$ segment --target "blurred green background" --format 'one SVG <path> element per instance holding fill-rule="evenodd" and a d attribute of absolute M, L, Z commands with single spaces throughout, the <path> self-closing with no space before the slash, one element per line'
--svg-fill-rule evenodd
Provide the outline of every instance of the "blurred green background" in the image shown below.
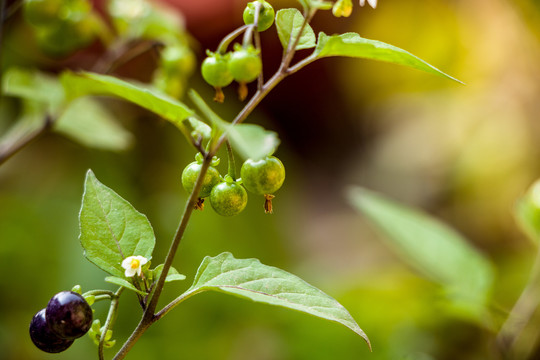
<path fill-rule="evenodd" d="M 526 281 L 535 250 L 518 230 L 511 213 L 515 201 L 540 174 L 539 143 L 540 85 L 540 2 L 536 0 L 381 0 L 376 10 L 356 4 L 350 19 L 334 19 L 329 11 L 314 20 L 313 29 L 330 33 L 351 31 L 401 47 L 465 82 L 466 87 L 435 76 L 388 64 L 350 59 L 324 59 L 283 81 L 248 120 L 278 132 L 282 141 L 277 153 L 287 167 L 287 180 L 274 201 L 275 215 L 263 214 L 263 199 L 251 195 L 246 210 L 235 218 L 222 218 L 208 207 L 193 217 L 174 265 L 188 280 L 168 286 L 161 304 L 188 288 L 202 257 L 230 251 L 238 258 L 258 257 L 263 263 L 290 271 L 334 297 L 347 308 L 372 341 L 374 351 L 370 354 L 363 340 L 341 326 L 300 314 L 215 293 L 202 294 L 186 302 L 148 331 L 127 358 L 132 359 L 283 359 L 497 359 L 492 333 L 447 310 L 438 287 L 406 266 L 347 202 L 343 190 L 349 185 L 362 185 L 428 211 L 460 231 L 497 265 L 495 298 L 501 317 L 511 308 Z M 78 239 L 78 215 L 85 173 L 90 167 L 101 181 L 127 199 L 151 221 L 157 237 L 155 261 L 163 259 L 187 197 L 180 183 L 180 174 L 196 153 L 173 126 L 138 108 L 117 100 L 103 100 L 134 137 L 133 147 L 121 153 L 90 149 L 57 134 L 46 134 L 0 166 L 0 343 L 1 359 L 96 359 L 98 350 L 87 337 L 78 341 L 65 353 L 50 356 L 34 348 L 27 333 L 30 319 L 54 294 L 80 283 L 84 290 L 114 287 L 103 282 L 104 273 L 84 259 Z M 222 37 L 240 24 L 245 1 L 167 1 L 183 14 L 199 61 L 207 48 L 215 49 Z M 101 50 L 95 46 L 88 52 L 59 60 L 36 54 L 30 30 L 16 11 L 5 23 L 2 70 L 14 65 L 28 65 L 54 72 L 64 68 L 87 68 Z M 114 337 L 122 344 L 138 321 L 139 306 L 131 293 L 123 295 Z M 266 76 L 277 66 L 281 50 L 274 29 L 262 34 Z M 141 56 L 115 73 L 146 80 L 156 62 L 151 56 Z M 226 88 L 227 102 L 214 108 L 227 119 L 243 106 L 236 100 L 235 87 Z M 14 122 L 7 109 L 14 99 L 4 98 L 0 123 L 0 135 Z M 189 83 L 209 99 L 213 93 L 196 71 Z M 296 5 L 291 1 L 271 1 L 276 8 Z M 107 308 L 96 304 L 96 315 L 104 320 Z"/>

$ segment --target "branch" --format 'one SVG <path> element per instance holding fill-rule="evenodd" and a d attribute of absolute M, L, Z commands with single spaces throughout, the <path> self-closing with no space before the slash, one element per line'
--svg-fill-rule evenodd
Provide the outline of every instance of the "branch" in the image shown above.
<path fill-rule="evenodd" d="M 25 137 L 20 139 L 6 148 L 4 149 L 0 149 L 0 166 L 4 163 L 10 158 L 25 147 L 37 140 L 40 137 L 49 131 L 52 127 L 54 120 L 51 116 L 47 115 L 43 124 L 41 127 Z"/>

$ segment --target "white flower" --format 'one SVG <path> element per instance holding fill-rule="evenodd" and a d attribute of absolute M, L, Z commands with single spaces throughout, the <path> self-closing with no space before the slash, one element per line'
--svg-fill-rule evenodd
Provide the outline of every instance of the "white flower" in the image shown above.
<path fill-rule="evenodd" d="M 125 269 L 125 276 L 128 277 L 132 277 L 136 274 L 141 277 L 142 267 L 142 266 L 148 262 L 148 261 L 149 260 L 142 256 L 130 256 L 126 258 L 122 262 L 121 266 Z"/>
<path fill-rule="evenodd" d="M 367 0 L 368 4 L 373 8 L 376 8 L 377 4 L 377 0 Z M 360 6 L 364 6 L 366 0 L 359 0 Z"/>

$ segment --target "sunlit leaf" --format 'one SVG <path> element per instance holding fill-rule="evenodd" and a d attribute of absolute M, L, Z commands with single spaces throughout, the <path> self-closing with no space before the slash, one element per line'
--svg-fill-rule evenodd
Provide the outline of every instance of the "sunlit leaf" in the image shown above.
<path fill-rule="evenodd" d="M 106 282 L 110 283 L 124 287 L 141 295 L 145 296 L 148 294 L 147 293 L 136 288 L 134 285 L 124 278 L 117 277 L 113 276 L 110 276 L 105 278 Z"/>
<path fill-rule="evenodd" d="M 282 9 L 277 12 L 276 17 L 276 25 L 280 41 L 284 49 L 288 49 L 289 41 L 297 37 L 304 22 L 304 18 L 298 9 L 290 8 L 292 9 Z M 296 49 L 306 49 L 316 47 L 316 38 L 312 28 L 307 23 L 297 44 Z"/>
<path fill-rule="evenodd" d="M 133 136 L 116 122 L 114 117 L 97 101 L 88 97 L 83 97 L 75 100 L 71 103 L 54 124 L 54 130 L 67 136 L 86 146 L 106 150 L 118 151 L 127 149 L 133 143 Z"/>
<path fill-rule="evenodd" d="M 136 84 L 119 79 L 115 77 L 88 72 L 74 73 L 69 71 L 62 74 L 61 80 L 66 92 L 66 96 L 71 99 L 81 96 L 88 95 L 105 95 L 118 97 L 133 103 L 151 111 L 174 124 L 189 138 L 189 132 L 185 127 L 182 121 L 194 114 L 185 104 L 153 89 L 149 89 L 141 84 Z"/>
<path fill-rule="evenodd" d="M 234 125 L 221 119 L 204 101 L 193 89 L 188 93 L 195 104 L 212 124 L 220 130 L 220 132 L 225 134 L 235 150 L 245 159 L 249 159 L 258 160 L 272 154 L 276 149 L 279 144 L 279 139 L 276 132 L 266 130 L 261 126 L 253 124 L 242 124 Z"/>
<path fill-rule="evenodd" d="M 414 55 L 400 48 L 379 41 L 362 38 L 359 34 L 350 32 L 345 34 L 328 36 L 321 31 L 313 56 L 320 58 L 334 56 L 340 56 L 362 58 L 382 61 L 407 66 L 430 73 L 442 76 L 460 83 L 462 82 L 447 74 Z"/>
<path fill-rule="evenodd" d="M 389 200 L 375 193 L 355 186 L 348 193 L 351 203 L 369 219 L 383 234 L 387 244 L 404 260 L 430 279 L 443 285 L 448 296 L 457 308 L 476 319 L 481 319 L 485 314 L 485 306 L 490 298 L 494 275 L 491 263 L 465 240 L 460 234 L 441 222 L 427 215 Z"/>
<path fill-rule="evenodd" d="M 279 144 L 279 139 L 277 133 L 265 129 L 259 125 L 251 124 L 241 124 L 233 126 L 229 125 L 226 131 L 229 140 L 236 151 L 245 159 L 249 159 L 258 160 L 270 155 L 276 150 Z"/>
<path fill-rule="evenodd" d="M 151 225 L 146 217 L 133 208 L 131 204 L 122 198 L 112 190 L 99 182 L 91 170 L 89 170 L 86 177 L 82 205 L 79 217 L 80 227 L 80 239 L 86 258 L 105 271 L 120 278 L 124 277 L 124 270 L 121 265 L 124 258 L 139 255 L 150 259 L 155 243 L 155 237 Z"/>
<path fill-rule="evenodd" d="M 366 335 L 346 309 L 333 298 L 294 275 L 277 268 L 261 264 L 258 259 L 235 259 L 231 253 L 223 253 L 215 257 L 206 257 L 200 265 L 193 284 L 182 297 L 186 298 L 200 292 L 209 291 L 218 291 L 255 301 L 299 311 L 327 320 L 342 324 L 362 337 L 369 345 L 369 341 Z"/>

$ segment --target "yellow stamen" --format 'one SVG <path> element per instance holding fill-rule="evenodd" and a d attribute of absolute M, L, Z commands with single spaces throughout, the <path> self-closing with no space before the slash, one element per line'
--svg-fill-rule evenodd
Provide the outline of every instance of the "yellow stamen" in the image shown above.
<path fill-rule="evenodd" d="M 140 267 L 140 260 L 136 259 L 133 259 L 131 262 L 131 267 L 132 269 L 136 269 Z"/>

